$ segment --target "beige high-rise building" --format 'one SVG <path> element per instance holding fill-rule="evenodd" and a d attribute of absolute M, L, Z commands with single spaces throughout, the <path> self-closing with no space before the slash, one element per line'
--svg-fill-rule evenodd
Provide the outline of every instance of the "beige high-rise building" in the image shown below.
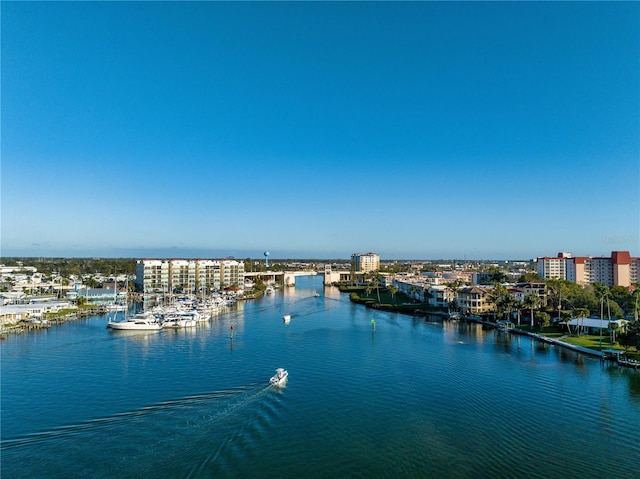
<path fill-rule="evenodd" d="M 244 287 L 244 262 L 230 259 L 219 260 L 199 259 L 172 259 L 168 260 L 146 259 L 137 261 L 135 283 L 140 290 L 149 293 L 168 292 L 178 288 L 186 292 L 197 292 L 207 290 L 214 290 L 230 286 Z"/>
<path fill-rule="evenodd" d="M 355 272 L 364 272 L 375 271 L 379 270 L 380 266 L 380 258 L 378 254 L 369 252 L 365 254 L 355 253 L 351 255 L 352 270 Z"/>

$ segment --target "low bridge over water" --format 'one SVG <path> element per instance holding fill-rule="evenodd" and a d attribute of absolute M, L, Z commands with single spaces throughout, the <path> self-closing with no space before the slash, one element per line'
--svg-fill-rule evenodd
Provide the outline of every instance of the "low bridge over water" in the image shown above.
<path fill-rule="evenodd" d="M 302 276 L 310 276 L 323 275 L 323 285 L 330 285 L 335 282 L 342 281 L 349 281 L 351 277 L 350 271 L 333 271 L 328 267 L 324 272 L 310 271 L 296 271 L 274 272 L 270 271 L 262 272 L 245 272 L 244 277 L 250 279 L 259 277 L 266 282 L 277 282 L 289 286 L 295 286 L 296 278 Z"/>

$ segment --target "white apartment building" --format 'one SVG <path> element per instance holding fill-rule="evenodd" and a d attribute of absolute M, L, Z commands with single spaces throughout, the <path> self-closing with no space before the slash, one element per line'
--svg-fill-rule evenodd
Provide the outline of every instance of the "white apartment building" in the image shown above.
<path fill-rule="evenodd" d="M 197 292 L 203 289 L 216 290 L 230 286 L 244 287 L 244 262 L 233 260 L 192 259 L 173 259 L 169 260 L 146 259 L 137 261 L 135 285 L 145 293 L 159 293 L 180 289 L 186 292 Z"/>
<path fill-rule="evenodd" d="M 134 283 L 138 289 L 146 293 L 157 292 L 165 292 L 169 291 L 170 277 L 170 260 L 148 259 L 143 260 L 138 260 L 136 266 L 136 278 Z"/>
<path fill-rule="evenodd" d="M 352 254 L 351 259 L 352 267 L 353 271 L 358 272 L 364 272 L 375 271 L 379 270 L 380 266 L 380 257 L 378 254 L 369 252 L 364 254 L 358 253 Z"/>
<path fill-rule="evenodd" d="M 546 279 L 567 279 L 567 260 L 572 257 L 570 253 L 558 253 L 558 257 L 539 257 L 537 260 L 537 272 L 540 277 Z"/>
<path fill-rule="evenodd" d="M 613 251 L 610 257 L 575 257 L 568 253 L 559 253 L 557 258 L 543 257 L 538 258 L 538 275 L 545 279 L 556 278 L 569 280 L 581 284 L 601 283 L 610 286 L 629 286 L 633 283 L 640 282 L 640 258 L 633 258 L 628 251 Z"/>

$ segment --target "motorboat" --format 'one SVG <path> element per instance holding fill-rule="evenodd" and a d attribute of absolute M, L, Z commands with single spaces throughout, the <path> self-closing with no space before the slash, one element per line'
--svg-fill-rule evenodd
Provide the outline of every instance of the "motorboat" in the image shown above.
<path fill-rule="evenodd" d="M 159 330 L 163 327 L 154 315 L 147 313 L 139 313 L 130 317 L 124 321 L 108 321 L 107 328 L 118 330 Z"/>
<path fill-rule="evenodd" d="M 277 368 L 279 369 L 276 369 L 276 374 L 272 377 L 270 379 L 270 385 L 277 387 L 282 387 L 286 384 L 288 377 L 288 373 L 285 369 L 281 368 Z"/>
<path fill-rule="evenodd" d="M 283 317 L 283 322 L 288 325 L 291 319 L 291 315 L 289 314 L 284 314 Z"/>
<path fill-rule="evenodd" d="M 315 297 L 320 297 L 320 294 L 319 293 L 315 293 L 314 296 Z"/>
<path fill-rule="evenodd" d="M 162 323 L 162 328 L 177 329 L 192 327 L 195 327 L 197 324 L 196 320 L 189 315 L 180 315 L 176 316 L 172 316 L 164 319 Z"/>

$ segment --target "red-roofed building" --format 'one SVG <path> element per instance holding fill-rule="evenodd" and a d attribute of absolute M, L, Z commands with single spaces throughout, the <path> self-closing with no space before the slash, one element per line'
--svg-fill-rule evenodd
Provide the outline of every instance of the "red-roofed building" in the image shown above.
<path fill-rule="evenodd" d="M 602 283 L 609 286 L 624 286 L 629 287 L 633 283 L 640 282 L 640 258 L 633 258 L 628 251 L 613 251 L 610 257 L 573 257 L 564 253 L 555 258 L 543 257 L 538 258 L 538 273 L 540 277 L 547 279 L 553 278 L 566 279 L 581 284 Z"/>

